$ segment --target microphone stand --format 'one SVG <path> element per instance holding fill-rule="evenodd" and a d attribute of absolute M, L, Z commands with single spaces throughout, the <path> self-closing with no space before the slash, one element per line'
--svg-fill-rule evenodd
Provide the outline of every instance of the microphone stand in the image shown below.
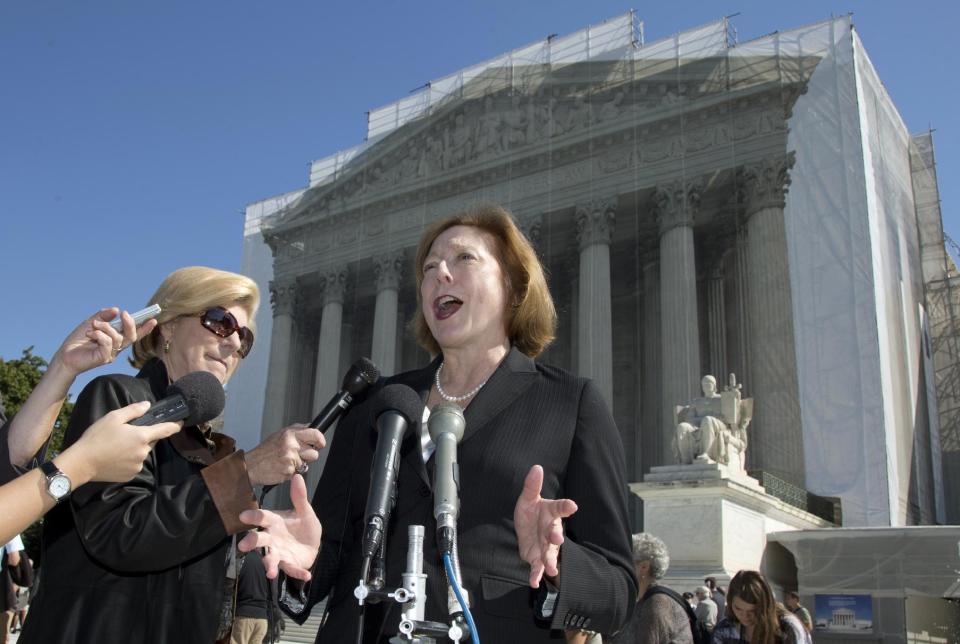
<path fill-rule="evenodd" d="M 410 642 L 417 644 L 425 644 L 432 643 L 439 639 L 459 642 L 468 637 L 471 630 L 464 621 L 462 615 L 455 616 L 449 624 L 425 620 L 426 586 L 427 576 L 423 571 L 423 552 L 424 526 L 412 525 L 408 527 L 408 544 L 406 570 L 402 575 L 402 586 L 392 591 L 387 591 L 367 583 L 366 578 L 370 574 L 371 563 L 370 559 L 364 562 L 361 580 L 353 591 L 361 606 L 361 618 L 364 604 L 382 601 L 393 601 L 403 606 L 397 635 L 389 640 L 399 644 Z M 361 622 L 358 643 L 362 637 L 362 624 Z"/>

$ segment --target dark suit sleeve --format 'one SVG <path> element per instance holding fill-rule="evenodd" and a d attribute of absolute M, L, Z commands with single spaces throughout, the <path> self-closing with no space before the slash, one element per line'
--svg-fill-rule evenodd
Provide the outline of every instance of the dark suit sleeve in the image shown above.
<path fill-rule="evenodd" d="M 13 465 L 10 458 L 9 445 L 9 430 L 12 419 L 4 423 L 0 429 L 0 485 L 4 484 L 16 478 L 27 471 L 29 469 Z M 36 455 L 31 462 L 37 458 Z M 45 447 L 40 450 L 43 451 Z"/>
<path fill-rule="evenodd" d="M 353 409 L 338 424 L 323 471 L 312 500 L 312 506 L 323 527 L 323 535 L 320 551 L 311 572 L 313 578 L 302 587 L 294 580 L 285 579 L 286 593 L 293 596 L 291 600 L 282 602 L 282 609 L 300 625 L 305 622 L 314 606 L 329 595 L 351 550 L 355 526 L 350 518 L 351 487 L 353 483 L 353 461 L 355 441 L 362 428 L 359 418 L 364 415 L 361 409 Z"/>
<path fill-rule="evenodd" d="M 622 443 L 610 411 L 593 381 L 587 381 L 580 399 L 577 426 L 564 479 L 564 496 L 578 503 L 578 511 L 565 522 L 565 539 L 560 551 L 559 593 L 551 622 L 551 628 L 583 628 L 604 633 L 614 633 L 623 625 L 636 598 L 637 584 L 633 570 L 626 494 L 628 490 Z"/>
<path fill-rule="evenodd" d="M 77 531 L 87 552 L 103 565 L 116 571 L 137 573 L 161 570 L 178 565 L 214 547 L 227 536 L 216 507 L 199 472 L 175 485 L 165 485 L 157 479 L 157 449 L 173 450 L 165 441 L 160 441 L 144 463 L 142 471 L 127 483 L 93 483 L 82 486 L 71 494 L 70 503 Z M 108 375 L 92 381 L 80 394 L 65 437 L 65 446 L 74 443 L 93 422 L 112 410 L 137 401 L 149 399 L 145 391 L 125 387 Z"/>

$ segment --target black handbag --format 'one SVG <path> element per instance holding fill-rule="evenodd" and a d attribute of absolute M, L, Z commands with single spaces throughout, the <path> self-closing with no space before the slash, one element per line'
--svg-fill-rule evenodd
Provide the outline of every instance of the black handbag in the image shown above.
<path fill-rule="evenodd" d="M 8 569 L 11 581 L 18 586 L 23 587 L 31 587 L 34 582 L 34 571 L 29 559 L 26 555 L 26 552 L 22 552 L 17 566 L 12 566 L 8 565 Z"/>

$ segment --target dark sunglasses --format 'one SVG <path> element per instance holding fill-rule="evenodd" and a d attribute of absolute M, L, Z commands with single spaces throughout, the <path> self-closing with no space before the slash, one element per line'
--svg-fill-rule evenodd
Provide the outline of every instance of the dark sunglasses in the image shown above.
<path fill-rule="evenodd" d="M 237 333 L 240 339 L 239 355 L 244 358 L 248 355 L 254 343 L 254 334 L 248 327 L 240 327 L 235 317 L 223 307 L 217 306 L 209 309 L 199 316 L 204 327 L 221 338 L 228 338 L 232 333 Z"/>

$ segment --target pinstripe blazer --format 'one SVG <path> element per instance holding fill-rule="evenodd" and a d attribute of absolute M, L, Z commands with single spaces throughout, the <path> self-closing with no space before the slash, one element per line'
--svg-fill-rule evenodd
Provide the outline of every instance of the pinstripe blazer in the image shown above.
<path fill-rule="evenodd" d="M 536 362 L 513 348 L 465 411 L 466 429 L 458 448 L 461 489 L 461 510 L 458 529 L 463 580 L 480 637 L 486 642 L 535 642 L 561 638 L 565 627 L 615 632 L 625 621 L 636 597 L 626 499 L 627 489 L 623 448 L 610 412 L 593 382 Z M 354 642 L 359 607 L 352 593 L 359 579 L 361 562 L 359 548 L 375 438 L 369 403 L 361 403 L 345 416 L 336 430 L 328 460 L 312 503 L 324 527 L 323 543 L 308 592 L 308 607 L 329 595 L 328 616 L 316 642 Z M 407 525 L 425 525 L 424 571 L 427 575 L 427 620 L 447 622 L 446 587 L 434 536 L 431 483 L 432 461 L 424 466 L 419 446 L 419 419 L 404 441 L 399 471 L 397 503 L 391 517 L 387 545 L 387 588 L 399 587 L 406 563 Z M 519 557 L 512 513 L 527 472 L 535 463 L 544 467 L 543 498 L 572 498 L 580 509 L 565 522 L 565 543 L 561 546 L 559 589 L 552 618 L 536 618 L 537 591 L 528 587 L 529 566 Z M 379 604 L 366 607 L 364 642 L 384 642 L 397 633 L 400 608 Z M 395 376 L 384 382 L 408 384 L 426 400 L 441 356 L 425 368 Z"/>

